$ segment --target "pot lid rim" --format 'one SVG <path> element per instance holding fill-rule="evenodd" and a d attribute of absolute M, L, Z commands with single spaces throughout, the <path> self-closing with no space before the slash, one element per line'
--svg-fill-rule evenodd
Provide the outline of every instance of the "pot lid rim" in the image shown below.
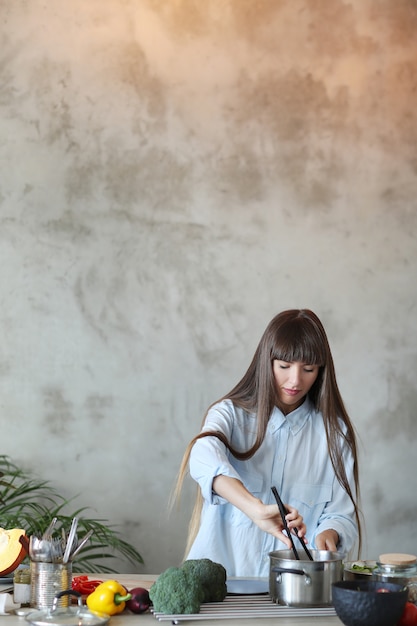
<path fill-rule="evenodd" d="M 100 626 L 105 624 L 111 619 L 108 614 L 90 611 L 84 607 L 73 607 L 59 608 L 52 612 L 50 608 L 34 610 L 30 612 L 25 616 L 25 620 L 34 626 L 44 626 L 63 625 L 67 626 L 84 624 L 87 626 Z"/>

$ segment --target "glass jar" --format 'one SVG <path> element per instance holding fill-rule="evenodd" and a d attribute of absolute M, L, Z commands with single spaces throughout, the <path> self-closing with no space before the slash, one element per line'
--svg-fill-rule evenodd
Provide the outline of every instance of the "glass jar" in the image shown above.
<path fill-rule="evenodd" d="M 25 568 L 19 568 L 15 570 L 14 575 L 14 581 L 13 598 L 15 603 L 20 605 L 24 607 L 26 606 L 30 606 L 31 596 L 31 575 L 30 568 L 29 567 Z"/>
<path fill-rule="evenodd" d="M 417 605 L 417 559 L 414 555 L 396 554 L 385 554 L 380 556 L 372 576 L 376 581 L 393 583 L 407 586 L 409 590 L 409 595 L 408 600 Z"/>

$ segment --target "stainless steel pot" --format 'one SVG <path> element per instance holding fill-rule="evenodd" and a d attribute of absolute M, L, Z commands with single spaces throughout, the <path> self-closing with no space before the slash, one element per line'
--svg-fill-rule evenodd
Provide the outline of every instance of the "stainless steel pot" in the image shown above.
<path fill-rule="evenodd" d="M 301 607 L 328 606 L 332 605 L 332 583 L 342 580 L 343 574 L 343 555 L 337 552 L 312 550 L 313 561 L 295 559 L 292 550 L 269 552 L 270 562 L 269 591 L 271 599 L 278 604 Z"/>

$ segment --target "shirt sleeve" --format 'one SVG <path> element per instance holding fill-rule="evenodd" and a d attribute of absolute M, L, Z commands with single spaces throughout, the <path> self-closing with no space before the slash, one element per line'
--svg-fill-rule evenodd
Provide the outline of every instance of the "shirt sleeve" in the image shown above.
<path fill-rule="evenodd" d="M 332 529 L 336 531 L 339 536 L 338 551 L 346 555 L 353 548 L 358 536 L 358 531 L 355 514 L 354 506 L 348 495 L 335 476 L 333 481 L 332 498 L 326 505 L 318 521 L 318 524 L 311 539 L 313 545 L 315 546 L 315 539 L 317 535 L 325 530 Z M 353 471 L 353 457 L 346 444 L 343 456 L 343 460 L 347 477 L 353 494 L 355 494 L 355 489 Z"/>
<path fill-rule="evenodd" d="M 204 499 L 210 504 L 219 504 L 226 503 L 226 500 L 217 495 L 212 488 L 214 478 L 219 475 L 223 475 L 242 480 L 239 474 L 230 461 L 230 455 L 225 445 L 216 436 L 208 436 L 197 440 L 192 448 L 189 465 L 192 478 L 199 484 Z M 231 402 L 223 401 L 210 409 L 203 426 L 202 431 L 215 431 L 223 433 L 230 442 L 232 437 L 234 417 L 234 410 Z"/>

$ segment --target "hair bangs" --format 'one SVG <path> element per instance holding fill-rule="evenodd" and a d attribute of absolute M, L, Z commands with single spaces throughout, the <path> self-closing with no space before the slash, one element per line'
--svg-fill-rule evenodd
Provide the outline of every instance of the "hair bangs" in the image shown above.
<path fill-rule="evenodd" d="M 285 326 L 280 331 L 275 337 L 275 341 L 271 353 L 271 358 L 287 362 L 301 362 L 310 365 L 324 366 L 326 362 L 326 355 L 322 337 L 310 327 L 306 327 L 302 324 L 293 323 Z"/>

